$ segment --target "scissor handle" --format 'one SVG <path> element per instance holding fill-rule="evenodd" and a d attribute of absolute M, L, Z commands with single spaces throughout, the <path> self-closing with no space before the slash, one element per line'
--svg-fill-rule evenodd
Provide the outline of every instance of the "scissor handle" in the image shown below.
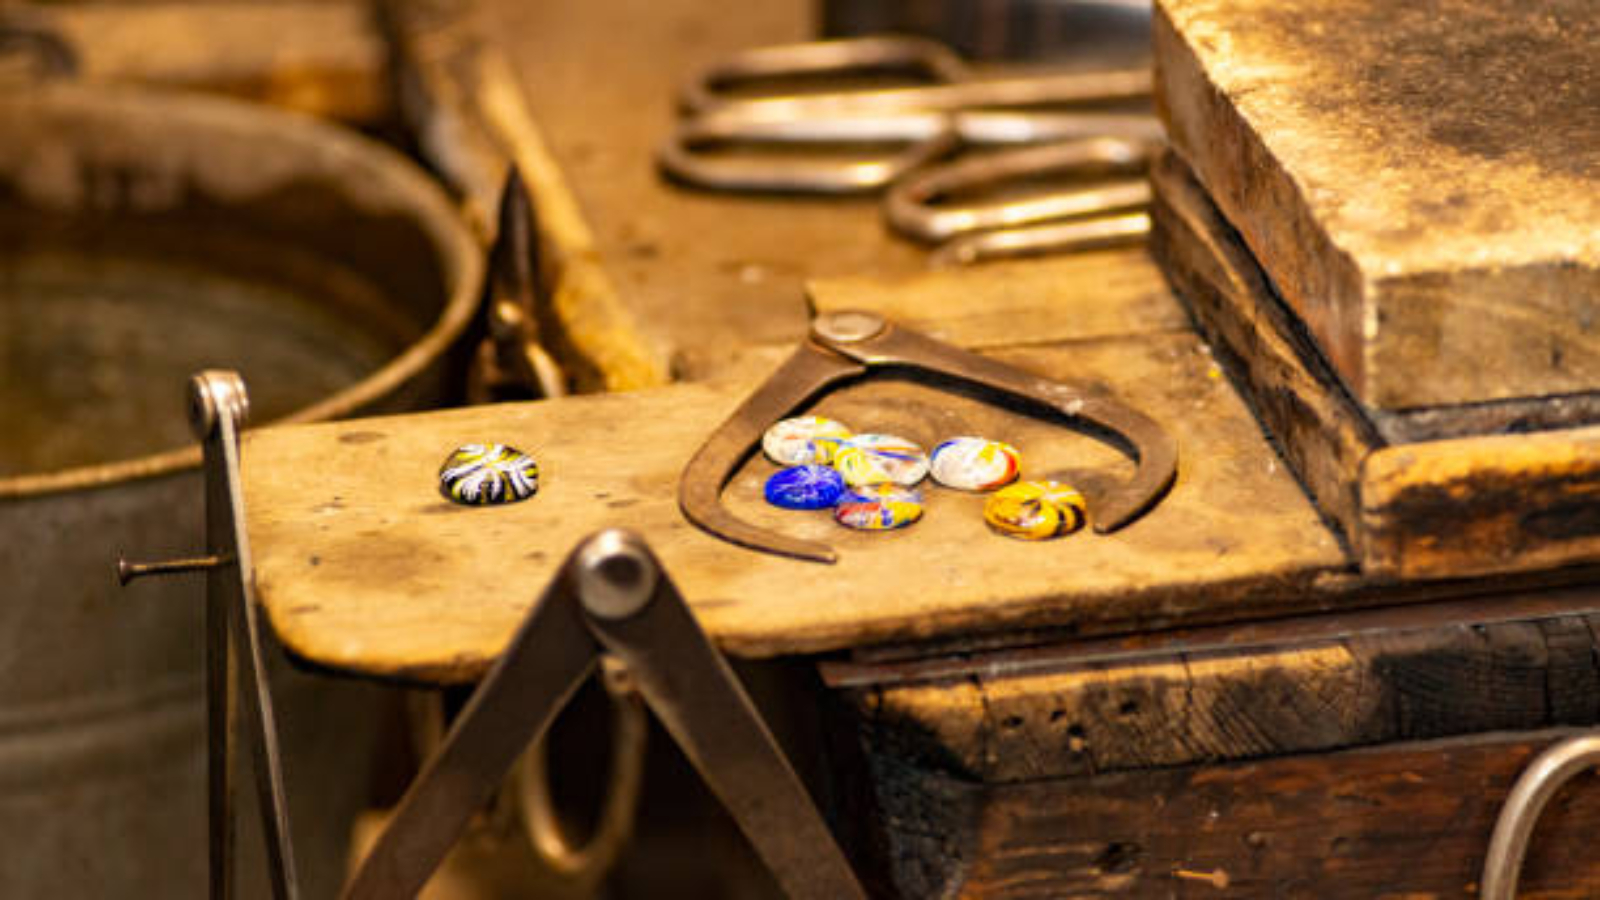
<path fill-rule="evenodd" d="M 956 82 L 969 78 L 967 65 L 944 45 L 928 39 L 900 36 L 882 36 L 777 45 L 739 52 L 699 72 L 682 87 L 679 99 L 682 112 L 696 115 L 740 99 L 727 93 L 729 87 L 742 82 L 790 77 L 887 71 L 917 74 L 932 82 Z"/>
<path fill-rule="evenodd" d="M 945 242 L 928 258 L 932 267 L 964 266 L 994 260 L 1080 252 L 1141 244 L 1148 239 L 1152 221 L 1146 212 L 1125 213 L 965 234 Z"/>
<path fill-rule="evenodd" d="M 1148 205 L 1151 191 L 1144 175 L 1156 143 L 1113 138 L 1092 138 L 1013 150 L 965 159 L 948 165 L 930 167 L 897 180 L 888 192 L 885 210 L 888 221 L 896 230 L 911 238 L 936 244 L 962 234 L 1140 209 Z M 937 203 L 940 198 L 961 194 L 969 196 L 980 189 L 1001 187 L 1010 182 L 1052 175 L 1102 176 L 1103 175 L 1138 175 L 1084 186 L 1061 189 L 1026 198 L 956 204 Z"/>
<path fill-rule="evenodd" d="M 911 171 L 952 152 L 960 142 L 952 122 L 945 116 L 924 116 L 917 119 L 839 119 L 821 123 L 790 120 L 762 120 L 716 112 L 682 122 L 658 151 L 657 164 L 663 173 L 681 183 L 714 190 L 847 195 L 876 192 Z M 774 145 L 876 143 L 908 141 L 904 149 L 885 155 L 853 159 L 790 155 L 779 158 L 718 152 L 719 148 L 766 144 Z"/>

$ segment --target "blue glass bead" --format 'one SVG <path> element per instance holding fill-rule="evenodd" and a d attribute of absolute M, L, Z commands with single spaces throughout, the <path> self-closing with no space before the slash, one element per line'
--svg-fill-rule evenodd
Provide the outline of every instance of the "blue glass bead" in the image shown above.
<path fill-rule="evenodd" d="M 829 466 L 817 465 L 799 465 L 782 469 L 771 476 L 765 484 L 765 497 L 770 504 L 786 509 L 801 510 L 831 509 L 845 490 L 844 480 L 840 474 Z"/>

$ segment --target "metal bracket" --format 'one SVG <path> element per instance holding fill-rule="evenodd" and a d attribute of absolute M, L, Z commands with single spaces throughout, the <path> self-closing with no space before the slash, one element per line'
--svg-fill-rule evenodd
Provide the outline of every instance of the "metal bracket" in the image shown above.
<path fill-rule="evenodd" d="M 681 595 L 640 536 L 612 529 L 584 539 L 562 566 L 456 719 L 442 744 L 412 785 L 342 896 L 355 900 L 415 896 L 473 816 L 489 801 L 518 757 L 543 734 L 605 653 L 618 659 L 630 670 L 641 695 L 726 807 L 789 896 L 810 900 L 866 898 L 863 889 L 801 781 L 725 660 L 698 625 Z M 181 566 L 121 564 L 125 576 L 208 569 L 207 641 L 211 898 L 231 897 L 233 850 L 233 788 L 241 696 L 255 758 L 273 894 L 279 900 L 298 897 L 273 714 L 243 514 L 238 437 L 248 406 L 242 382 L 233 372 L 206 372 L 191 382 L 193 424 L 205 447 L 208 559 L 182 561 Z"/>

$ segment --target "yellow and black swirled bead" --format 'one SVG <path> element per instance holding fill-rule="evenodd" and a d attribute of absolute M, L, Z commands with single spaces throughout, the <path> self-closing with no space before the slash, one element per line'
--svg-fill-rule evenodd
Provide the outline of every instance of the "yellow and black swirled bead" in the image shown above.
<path fill-rule="evenodd" d="M 497 505 L 517 502 L 533 496 L 538 490 L 539 468 L 532 457 L 507 445 L 497 444 L 468 444 L 460 447 L 446 459 L 439 472 L 440 490 L 443 495 L 454 502 L 465 505 Z"/>
<path fill-rule="evenodd" d="M 1003 535 L 1023 540 L 1047 540 L 1077 531 L 1086 522 L 1086 506 L 1082 495 L 1069 485 L 1047 480 L 1016 482 L 991 494 L 983 509 L 984 518 L 991 528 Z"/>

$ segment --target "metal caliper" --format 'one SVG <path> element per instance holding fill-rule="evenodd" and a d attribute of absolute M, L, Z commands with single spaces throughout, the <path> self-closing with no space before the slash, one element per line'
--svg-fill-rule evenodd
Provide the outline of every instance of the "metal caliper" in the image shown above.
<path fill-rule="evenodd" d="M 473 816 L 487 804 L 518 757 L 545 732 L 605 654 L 627 666 L 640 694 L 731 814 L 788 895 L 809 900 L 865 900 L 865 892 L 805 788 L 723 656 L 699 627 L 681 595 L 643 540 L 628 531 L 606 530 L 581 541 L 531 609 L 505 649 L 453 722 L 444 742 L 407 790 L 392 819 L 342 895 L 355 900 L 416 896 Z M 241 489 L 239 436 L 249 407 L 244 385 L 232 371 L 202 373 L 191 380 L 191 423 L 205 450 L 207 556 L 165 563 L 118 565 L 121 579 L 185 571 L 207 571 L 206 640 L 210 897 L 223 900 L 233 895 L 234 799 L 243 738 L 251 746 L 274 898 L 289 900 L 299 895 L 274 714 Z"/>
<path fill-rule="evenodd" d="M 679 485 L 679 506 L 690 521 L 716 537 L 755 550 L 824 563 L 835 563 L 838 554 L 826 544 L 794 538 L 742 521 L 722 507 L 721 490 L 758 446 L 767 427 L 837 384 L 888 367 L 912 369 L 965 381 L 1013 399 L 1044 408 L 1081 425 L 1137 461 L 1133 478 L 1108 489 L 1086 493 L 1094 530 L 1105 534 L 1129 524 L 1157 503 L 1176 478 L 1177 446 L 1170 434 L 1148 416 L 1110 397 L 1102 387 L 1048 379 L 933 339 L 866 311 L 839 311 L 815 317 L 807 340 L 709 437 L 684 470 Z"/>

